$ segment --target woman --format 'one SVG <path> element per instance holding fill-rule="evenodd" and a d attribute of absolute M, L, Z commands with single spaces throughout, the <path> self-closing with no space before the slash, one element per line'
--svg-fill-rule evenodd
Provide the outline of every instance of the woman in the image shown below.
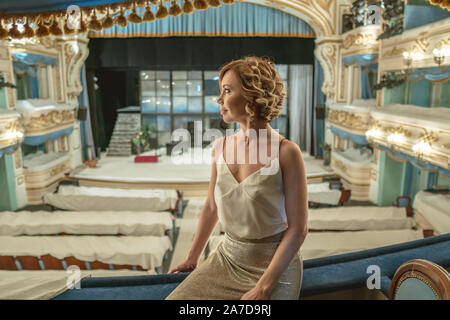
<path fill-rule="evenodd" d="M 216 140 L 212 150 L 212 174 L 207 198 L 201 213 L 194 239 L 186 259 L 168 273 L 193 272 L 165 299 L 221 299 L 225 300 L 240 299 L 298 299 L 302 280 L 302 262 L 298 252 L 307 234 L 307 197 L 306 176 L 301 151 L 297 145 L 280 136 L 268 123 L 281 113 L 282 104 L 286 93 L 283 81 L 270 61 L 256 57 L 247 57 L 229 63 L 222 68 L 219 77 L 220 95 L 217 101 L 220 105 L 221 114 L 226 123 L 239 122 L 241 130 L 234 135 Z M 199 259 L 219 219 L 226 234 L 217 250 L 197 267 Z M 269 157 L 269 161 L 255 164 L 255 152 L 260 159 Z M 239 161 L 244 153 L 237 150 L 245 150 L 245 161 Z"/>

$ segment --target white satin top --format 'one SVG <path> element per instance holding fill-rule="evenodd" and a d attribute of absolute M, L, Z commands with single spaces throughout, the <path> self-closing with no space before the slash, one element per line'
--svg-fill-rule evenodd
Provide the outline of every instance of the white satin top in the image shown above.
<path fill-rule="evenodd" d="M 262 239 L 279 233 L 287 229 L 287 222 L 282 174 L 282 170 L 280 169 L 279 158 L 277 157 L 257 171 L 253 173 L 240 183 L 235 178 L 232 174 L 222 155 L 217 162 L 217 175 L 214 196 L 218 212 L 218 218 L 225 232 L 235 237 L 242 239 Z"/>

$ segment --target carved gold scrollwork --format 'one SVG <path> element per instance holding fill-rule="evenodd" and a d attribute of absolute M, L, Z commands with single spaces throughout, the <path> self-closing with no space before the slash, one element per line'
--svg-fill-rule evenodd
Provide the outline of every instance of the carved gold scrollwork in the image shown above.
<path fill-rule="evenodd" d="M 336 167 L 346 173 L 347 172 L 347 168 L 340 160 L 334 159 L 334 163 Z"/>
<path fill-rule="evenodd" d="M 28 122 L 27 121 L 26 128 L 27 132 L 34 131 L 51 129 L 56 127 L 73 123 L 75 120 L 75 113 L 71 110 L 52 110 L 52 111 L 38 115 L 39 116 L 32 116 Z"/>
<path fill-rule="evenodd" d="M 331 122 L 349 129 L 354 130 L 367 130 L 366 125 L 362 120 L 361 116 L 359 116 L 340 110 L 331 110 L 328 116 L 328 120 Z"/>
<path fill-rule="evenodd" d="M 326 76 L 322 86 L 322 92 L 326 95 L 328 99 L 334 100 L 335 96 L 336 76 L 337 49 L 337 43 L 329 43 L 323 45 L 319 47 L 317 52 L 319 61 L 321 61 L 322 65 L 324 68 L 324 72 Z"/>
<path fill-rule="evenodd" d="M 53 177 L 58 174 L 62 172 L 66 169 L 66 164 L 64 163 L 61 164 L 51 169 L 49 174 L 51 178 L 52 177 Z"/>
<path fill-rule="evenodd" d="M 407 49 L 401 48 L 397 48 L 399 47 L 393 46 L 395 47 L 390 50 L 388 50 L 384 52 L 382 57 L 385 58 L 393 57 L 398 56 L 402 56 L 403 52 Z"/>
<path fill-rule="evenodd" d="M 396 127 L 391 127 L 386 130 L 387 133 L 392 134 L 397 134 L 402 135 L 406 137 L 411 137 L 411 132 L 403 128 L 405 127 L 401 126 L 398 126 Z"/>

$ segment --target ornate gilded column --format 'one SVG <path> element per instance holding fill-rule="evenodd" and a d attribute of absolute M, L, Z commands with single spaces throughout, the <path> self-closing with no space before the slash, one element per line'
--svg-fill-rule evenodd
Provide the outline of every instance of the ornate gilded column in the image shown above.
<path fill-rule="evenodd" d="M 321 64 L 324 72 L 324 82 L 321 88 L 327 99 L 327 104 L 331 102 L 335 102 L 337 98 L 339 73 L 341 63 L 340 54 L 340 46 L 342 42 L 340 36 L 334 36 L 332 37 L 323 37 L 319 38 L 315 41 L 316 45 L 315 55 Z"/>
<path fill-rule="evenodd" d="M 57 77 L 61 77 L 57 81 L 58 88 L 57 92 L 63 92 L 57 97 L 59 101 L 72 105 L 78 105 L 78 97 L 83 89 L 80 80 L 80 72 L 83 64 L 89 53 L 88 47 L 87 47 L 89 39 L 83 35 L 76 35 L 69 37 L 67 36 L 56 38 L 59 54 L 59 59 Z"/>

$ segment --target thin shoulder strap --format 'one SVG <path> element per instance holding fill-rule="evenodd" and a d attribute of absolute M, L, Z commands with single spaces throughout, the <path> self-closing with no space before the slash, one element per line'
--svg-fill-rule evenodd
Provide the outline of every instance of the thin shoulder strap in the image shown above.
<path fill-rule="evenodd" d="M 226 140 L 226 136 L 224 136 L 223 147 L 223 154 L 225 151 L 225 146 Z"/>

